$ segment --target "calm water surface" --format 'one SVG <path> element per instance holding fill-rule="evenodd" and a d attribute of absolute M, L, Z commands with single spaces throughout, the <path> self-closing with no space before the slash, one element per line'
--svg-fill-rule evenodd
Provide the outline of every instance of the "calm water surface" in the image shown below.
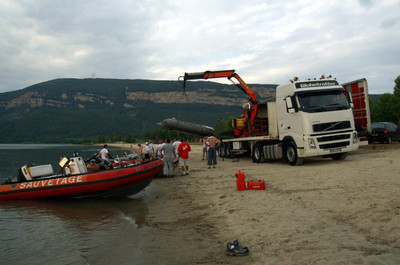
<path fill-rule="evenodd" d="M 139 229 L 144 225 L 148 211 L 147 201 L 151 196 L 150 192 L 145 190 L 134 196 L 122 199 L 44 200 L 0 201 L 0 258 L 1 264 L 148 264 L 141 257 L 142 253 L 139 246 L 141 240 L 146 240 L 146 234 Z M 0 144 L 0 178 L 3 182 L 7 177 L 17 174 L 18 169 L 26 163 L 45 164 L 52 163 L 54 171 L 58 170 L 59 157 L 71 157 L 73 152 L 78 151 L 83 158 L 87 158 L 99 151 L 100 147 L 90 146 L 68 145 L 18 145 Z M 123 152 L 119 149 L 111 150 L 111 154 L 118 155 Z M 154 181 L 149 185 L 154 185 Z"/>

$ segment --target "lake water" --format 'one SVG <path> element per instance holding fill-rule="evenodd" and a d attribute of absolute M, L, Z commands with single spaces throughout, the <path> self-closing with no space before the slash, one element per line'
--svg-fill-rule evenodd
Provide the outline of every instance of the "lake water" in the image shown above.
<path fill-rule="evenodd" d="M 137 246 L 147 235 L 139 230 L 145 223 L 148 212 L 147 202 L 151 195 L 146 190 L 131 197 L 122 199 L 42 200 L 0 201 L 0 264 L 125 264 L 148 264 L 141 257 L 142 253 Z M 100 147 L 73 145 L 0 144 L 0 180 L 4 181 L 7 177 L 16 175 L 19 168 L 25 164 L 32 163 L 39 165 L 51 163 L 55 172 L 58 166 L 59 157 L 71 157 L 76 150 L 83 158 L 87 158 L 99 151 Z M 118 149 L 110 149 L 112 155 L 121 155 L 122 151 Z M 154 180 L 150 185 L 156 185 Z M 129 242 L 128 246 L 124 242 Z"/>

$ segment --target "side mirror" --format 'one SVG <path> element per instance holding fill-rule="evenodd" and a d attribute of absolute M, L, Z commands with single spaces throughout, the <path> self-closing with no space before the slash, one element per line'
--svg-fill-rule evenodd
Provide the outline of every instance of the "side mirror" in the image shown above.
<path fill-rule="evenodd" d="M 353 109 L 354 109 L 354 105 L 351 93 L 350 93 L 347 91 L 345 91 L 346 98 L 348 99 L 350 107 Z"/>

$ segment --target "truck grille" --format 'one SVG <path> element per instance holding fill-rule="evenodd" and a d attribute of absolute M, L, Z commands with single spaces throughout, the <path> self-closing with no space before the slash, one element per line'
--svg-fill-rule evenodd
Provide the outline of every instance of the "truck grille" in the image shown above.
<path fill-rule="evenodd" d="M 318 137 L 317 140 L 319 142 L 324 142 L 340 140 L 346 139 L 350 139 L 351 135 L 349 134 L 343 134 L 339 135 L 327 136 L 322 137 Z"/>
<path fill-rule="evenodd" d="M 346 141 L 346 142 L 333 143 L 329 144 L 324 144 L 320 145 L 320 148 L 323 149 L 328 149 L 340 147 L 345 147 L 349 145 L 350 145 L 350 141 Z"/>
<path fill-rule="evenodd" d="M 340 122 L 336 122 L 322 123 L 313 125 L 313 131 L 316 132 L 332 131 L 335 130 L 347 129 L 351 128 L 351 124 L 350 121 L 338 121 Z"/>

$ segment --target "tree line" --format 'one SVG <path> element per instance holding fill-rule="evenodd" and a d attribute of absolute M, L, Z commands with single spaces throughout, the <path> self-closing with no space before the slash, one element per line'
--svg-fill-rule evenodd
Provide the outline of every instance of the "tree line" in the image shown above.
<path fill-rule="evenodd" d="M 400 119 L 400 75 L 394 80 L 395 84 L 393 90 L 393 94 L 387 93 L 381 95 L 376 103 L 370 100 L 370 104 L 371 118 L 372 122 L 392 122 L 399 125 Z"/>

